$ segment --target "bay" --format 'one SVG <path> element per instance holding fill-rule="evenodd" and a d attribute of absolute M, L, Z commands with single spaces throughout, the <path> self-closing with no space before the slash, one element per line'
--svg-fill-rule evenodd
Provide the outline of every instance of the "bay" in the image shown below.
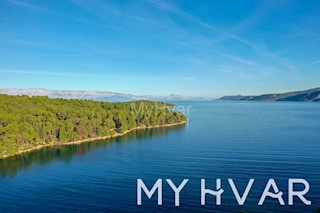
<path fill-rule="evenodd" d="M 315 212 L 320 206 L 320 103 L 286 102 L 245 102 L 212 101 L 208 102 L 175 102 L 182 109 L 191 109 L 185 112 L 189 122 L 183 126 L 135 131 L 122 137 L 103 141 L 44 149 L 0 161 L 0 212 L 238 212 L 245 209 L 248 213 L 257 212 Z M 306 197 L 312 201 L 312 206 L 306 206 L 297 198 L 293 206 L 288 206 L 287 191 L 287 182 L 289 178 L 302 178 L 307 180 L 311 187 Z M 141 206 L 136 205 L 136 182 L 139 177 L 150 187 L 159 179 L 163 179 L 163 205 L 158 207 L 156 195 L 150 200 L 144 195 Z M 215 206 L 215 197 L 208 195 L 206 206 L 200 206 L 200 180 L 205 178 L 209 188 L 215 189 L 215 182 L 218 178 L 222 179 L 222 187 L 225 191 L 222 196 L 222 206 Z M 262 207 L 257 205 L 267 181 L 273 177 L 284 194 L 285 206 L 280 206 L 277 200 L 267 199 Z M 254 177 L 255 181 L 244 206 L 239 206 L 228 184 L 227 178 L 232 178 L 242 194 L 250 178 Z M 180 207 L 174 207 L 174 194 L 164 179 L 170 179 L 177 185 L 184 179 L 190 180 L 180 194 Z"/>

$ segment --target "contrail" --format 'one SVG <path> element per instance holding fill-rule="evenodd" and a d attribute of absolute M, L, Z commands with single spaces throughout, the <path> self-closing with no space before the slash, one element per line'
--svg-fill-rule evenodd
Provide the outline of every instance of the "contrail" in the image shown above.
<path fill-rule="evenodd" d="M 4 0 L 7 2 L 18 5 L 19 6 L 20 6 L 36 10 L 48 13 L 52 13 L 51 11 L 44 9 L 40 7 L 35 6 L 27 3 L 14 0 Z"/>
<path fill-rule="evenodd" d="M 239 42 L 240 42 L 255 49 L 257 49 L 257 47 L 247 41 L 244 40 L 229 32 L 222 30 L 218 28 L 205 23 L 201 21 L 196 17 L 191 14 L 187 13 L 176 8 L 159 0 L 148 0 L 152 3 L 161 8 L 171 12 L 192 22 L 197 24 L 201 26 L 220 33 Z"/>
<path fill-rule="evenodd" d="M 311 65 L 316 64 L 320 63 L 320 60 L 316 60 L 318 61 L 314 61 L 309 64 L 313 64 Z"/>

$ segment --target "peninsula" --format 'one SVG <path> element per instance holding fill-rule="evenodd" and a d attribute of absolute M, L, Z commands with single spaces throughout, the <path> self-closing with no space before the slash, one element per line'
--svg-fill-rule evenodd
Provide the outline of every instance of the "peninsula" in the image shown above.
<path fill-rule="evenodd" d="M 71 144 L 100 140 L 123 135 L 133 130 L 148 128 L 153 128 L 184 124 L 187 118 L 181 113 L 171 109 L 175 105 L 162 102 L 142 101 L 137 101 L 117 103 L 111 103 L 99 101 L 68 99 L 52 99 L 45 96 L 20 96 L 0 95 L 0 159 L 49 146 Z"/>
<path fill-rule="evenodd" d="M 226 100 L 247 101 L 299 101 L 312 102 L 316 102 L 320 101 L 320 87 L 308 90 L 291 92 L 286 93 L 272 94 L 267 94 L 256 96 L 244 96 L 240 95 L 234 96 L 224 96 L 219 99 L 220 100 Z"/>

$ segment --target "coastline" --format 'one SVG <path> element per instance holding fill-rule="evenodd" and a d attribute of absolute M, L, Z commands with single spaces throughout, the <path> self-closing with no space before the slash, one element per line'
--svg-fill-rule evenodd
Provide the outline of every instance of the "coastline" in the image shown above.
<path fill-rule="evenodd" d="M 10 155 L 5 155 L 1 157 L 0 156 L 0 160 L 3 160 L 12 157 L 20 155 L 37 150 L 48 147 L 60 146 L 64 146 L 71 145 L 80 144 L 88 142 L 92 142 L 96 141 L 109 139 L 118 137 L 123 136 L 133 131 L 138 130 L 148 129 L 159 128 L 174 126 L 181 125 L 185 124 L 187 121 L 183 121 L 176 123 L 159 125 L 145 126 L 140 126 L 127 130 L 122 133 L 116 133 L 112 135 L 106 136 L 97 137 L 93 138 L 89 138 L 81 140 L 74 141 L 68 142 L 48 143 L 49 144 L 35 146 L 35 147 L 24 150 L 19 151 L 14 154 Z"/>

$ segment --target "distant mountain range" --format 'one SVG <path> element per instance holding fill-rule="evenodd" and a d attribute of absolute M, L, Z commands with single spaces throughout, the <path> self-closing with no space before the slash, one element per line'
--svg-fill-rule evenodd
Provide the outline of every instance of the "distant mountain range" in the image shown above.
<path fill-rule="evenodd" d="M 39 88 L 28 88 L 24 89 L 12 88 L 0 88 L 0 94 L 17 95 L 40 96 L 47 96 L 51 98 L 78 99 L 84 99 L 104 101 L 113 102 L 120 102 L 138 100 L 168 101 L 200 101 L 215 100 L 212 98 L 201 97 L 187 96 L 182 96 L 173 94 L 166 96 L 159 96 L 145 95 L 139 96 L 137 95 L 120 93 L 105 91 L 96 91 L 74 90 L 58 90 Z M 286 93 L 272 94 L 266 94 L 255 96 L 244 96 L 240 95 L 232 96 L 224 96 L 218 99 L 221 100 L 225 100 L 248 101 L 302 101 L 315 102 L 320 101 L 320 87 L 318 88 L 310 89 L 310 90 L 290 92 Z"/>
<path fill-rule="evenodd" d="M 47 96 L 51 98 L 79 99 L 85 99 L 105 101 L 112 102 L 119 102 L 137 100 L 144 100 L 167 101 L 184 101 L 207 100 L 211 100 L 203 97 L 196 97 L 186 96 L 174 95 L 174 94 L 167 96 L 140 96 L 129 94 L 118 93 L 105 91 L 93 91 L 71 90 L 56 90 L 40 88 L 29 88 L 25 89 L 9 88 L 0 88 L 0 94 L 17 95 L 40 96 Z"/>
<path fill-rule="evenodd" d="M 316 88 L 312 89 L 303 91 L 298 91 L 285 93 L 277 94 L 267 94 L 256 96 L 243 96 L 239 95 L 235 96 L 225 96 L 220 98 L 219 100 L 235 100 L 240 101 L 238 100 L 249 101 L 298 101 L 315 102 L 320 101 L 320 88 Z"/>

